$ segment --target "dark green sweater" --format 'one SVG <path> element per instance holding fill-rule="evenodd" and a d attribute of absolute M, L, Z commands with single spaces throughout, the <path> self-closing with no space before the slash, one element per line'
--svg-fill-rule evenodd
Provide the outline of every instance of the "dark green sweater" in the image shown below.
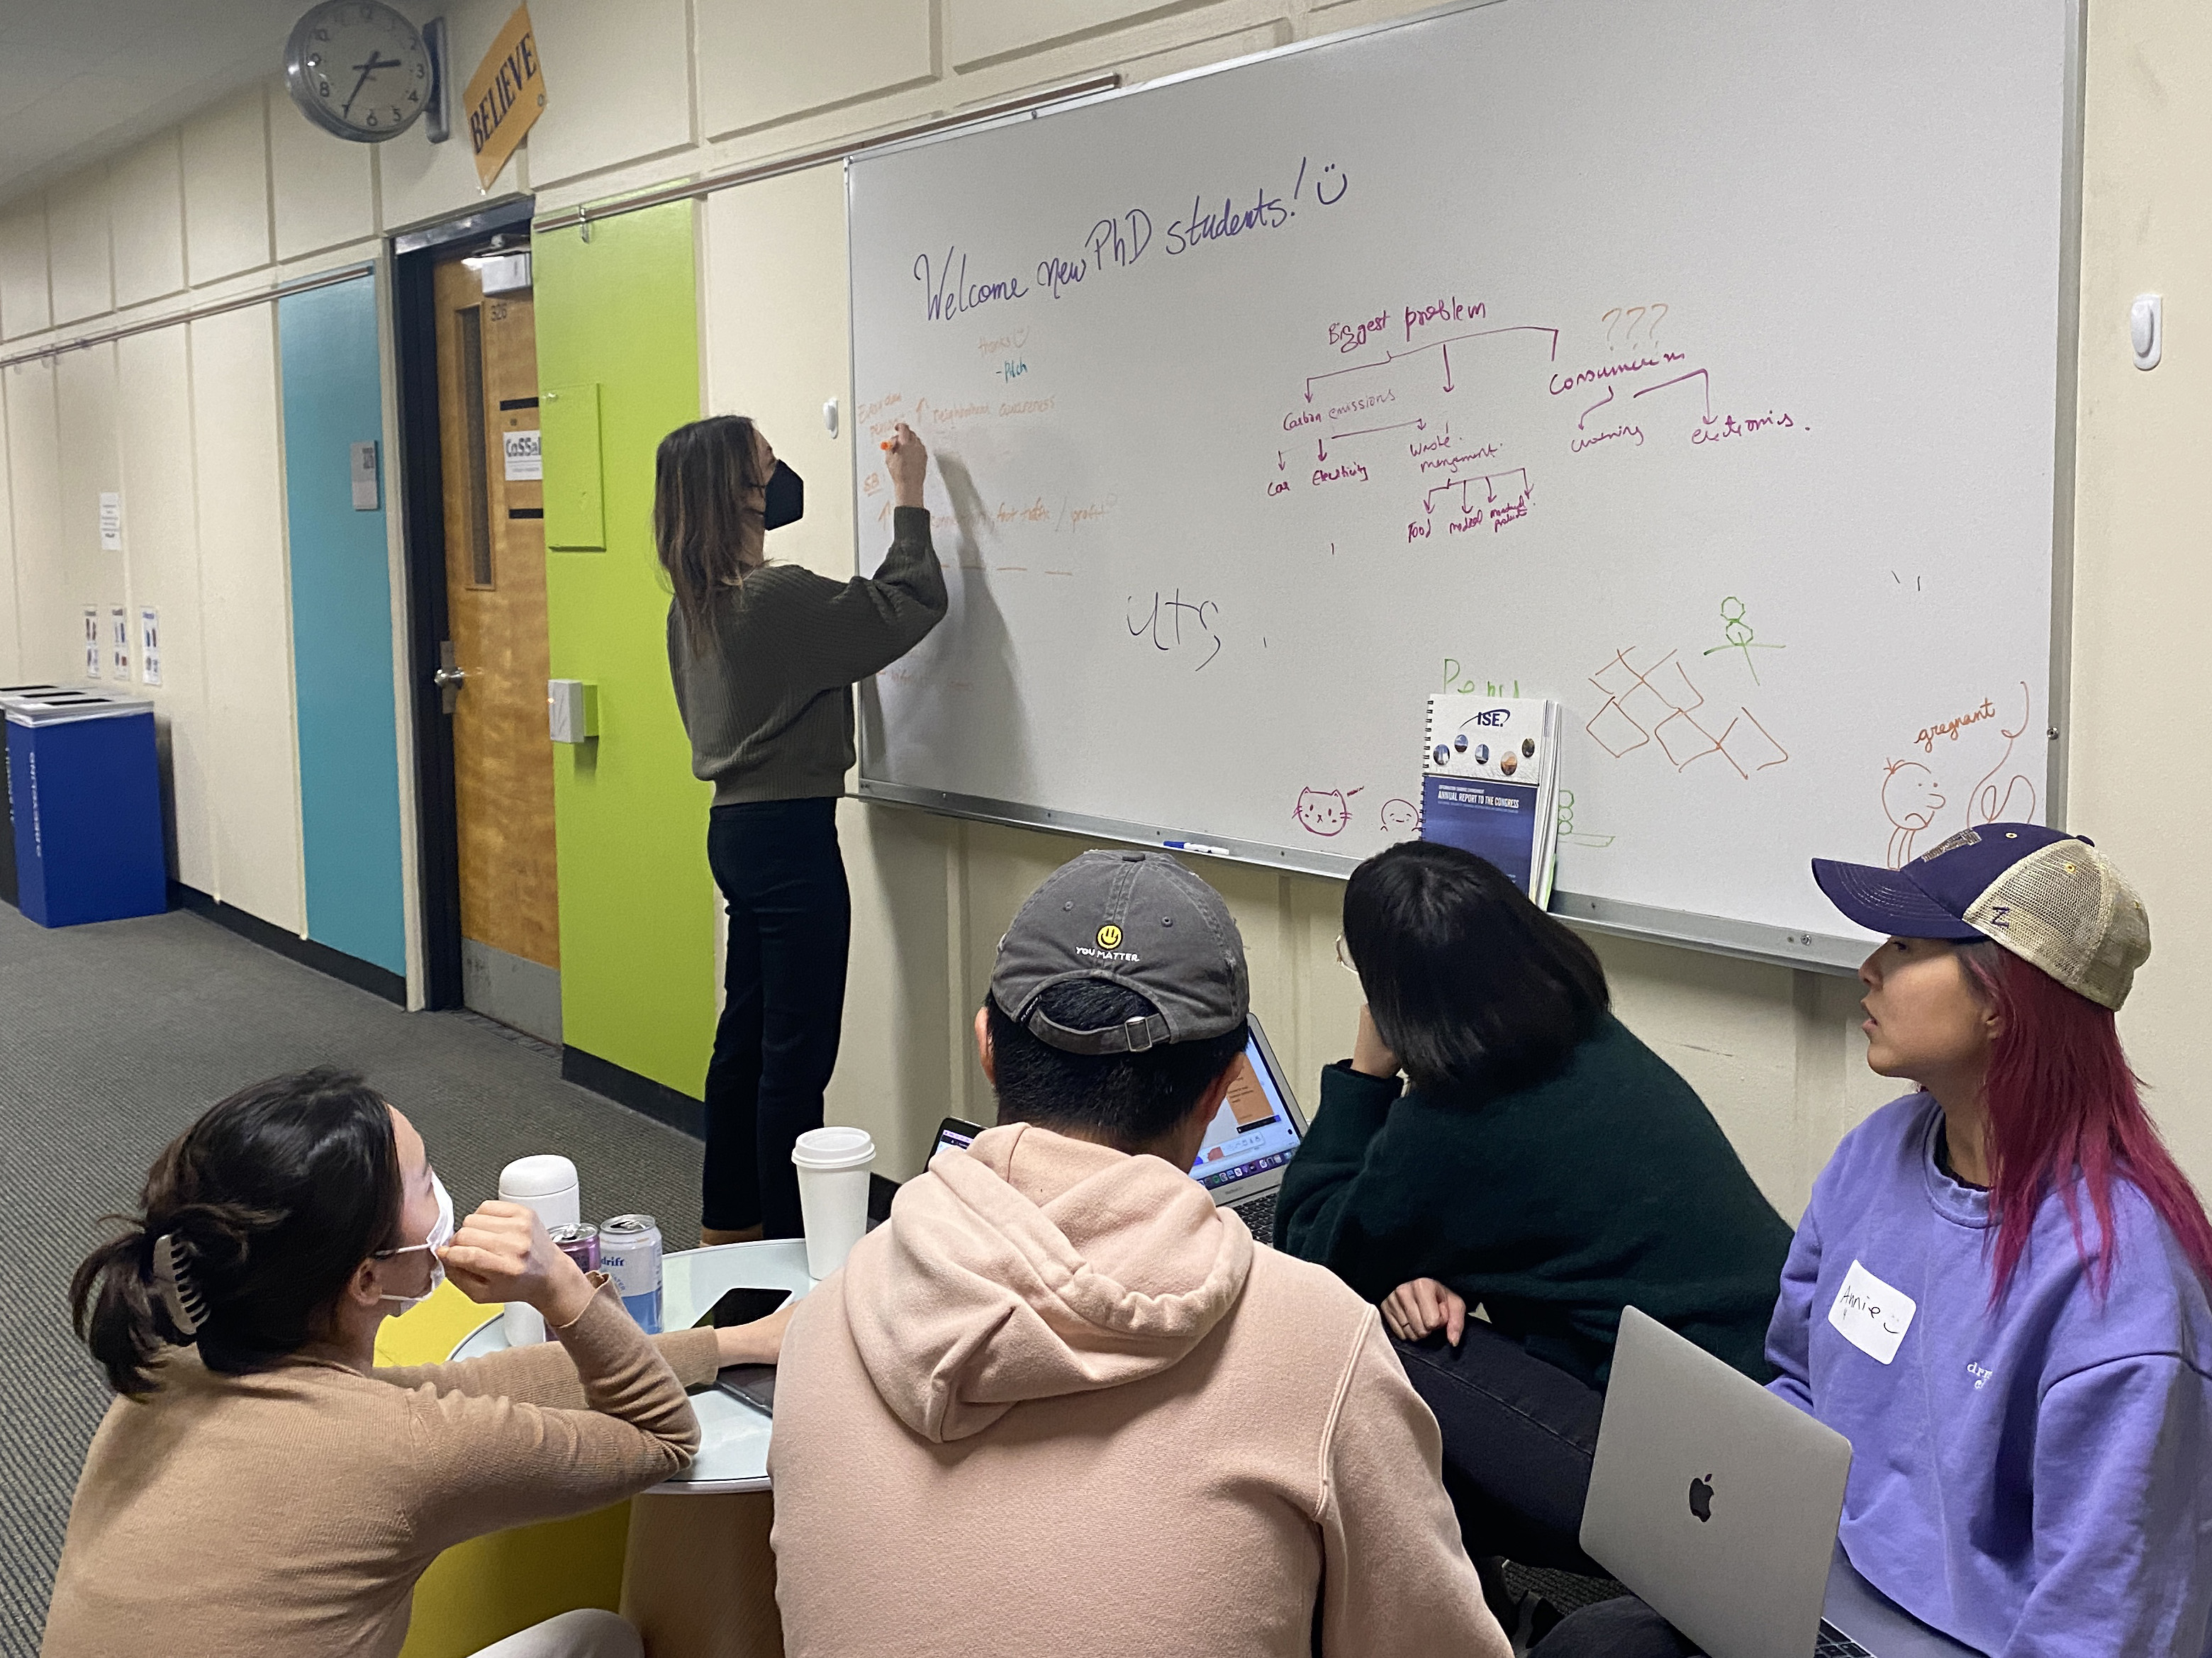
<path fill-rule="evenodd" d="M 1320 1108 L 1287 1171 L 1279 1201 L 1278 1239 L 1289 1253 L 1328 1266 L 1371 1302 L 1419 1276 L 1443 1281 L 1530 1352 L 1601 1388 L 1608 1374 L 1621 1307 L 1632 1303 L 1756 1380 L 1769 1379 L 1763 1346 L 1792 1231 L 1764 1198 L 1698 1096 L 1672 1068 L 1608 1014 L 1553 1078 L 1513 1094 L 1481 1100 L 1429 1096 L 1334 1065 L 1323 1071 Z"/>
<path fill-rule="evenodd" d="M 666 623 L 668 653 L 678 708 L 692 745 L 695 775 L 714 783 L 714 805 L 837 796 L 854 761 L 853 683 L 885 668 L 919 642 L 946 613 L 948 599 L 942 568 L 933 551 L 929 513 L 921 507 L 895 509 L 893 544 L 875 576 L 836 582 L 796 565 L 765 564 L 720 595 L 714 648 L 697 652 L 673 603 Z"/>

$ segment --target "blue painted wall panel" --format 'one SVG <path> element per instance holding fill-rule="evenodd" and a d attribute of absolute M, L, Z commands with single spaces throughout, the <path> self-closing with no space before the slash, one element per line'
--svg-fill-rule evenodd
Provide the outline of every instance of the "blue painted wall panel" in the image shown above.
<path fill-rule="evenodd" d="M 283 298 L 278 305 L 308 935 L 314 940 L 403 975 L 406 970 L 396 708 L 374 281 L 368 277 Z M 380 442 L 380 508 L 354 510 L 349 475 L 350 445 L 368 440 Z"/>

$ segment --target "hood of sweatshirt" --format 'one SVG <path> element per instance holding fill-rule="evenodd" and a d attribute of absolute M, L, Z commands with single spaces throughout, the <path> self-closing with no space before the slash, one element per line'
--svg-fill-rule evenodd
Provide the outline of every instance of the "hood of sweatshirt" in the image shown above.
<path fill-rule="evenodd" d="M 1152 1376 L 1178 1363 L 1211 1332 L 1243 1291 L 1255 1247 L 1241 1218 L 1216 1207 L 1205 1189 L 1169 1163 L 1016 1123 L 986 1131 L 967 1152 L 945 1151 L 899 1193 L 888 1222 L 860 1241 L 843 1268 L 843 1303 L 860 1357 L 884 1403 L 911 1430 L 936 1443 L 957 1441 L 983 1430 L 1018 1403 L 1112 1388 Z"/>

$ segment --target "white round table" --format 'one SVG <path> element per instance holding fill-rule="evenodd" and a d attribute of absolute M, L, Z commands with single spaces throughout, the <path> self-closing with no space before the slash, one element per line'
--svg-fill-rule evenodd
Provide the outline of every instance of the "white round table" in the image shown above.
<path fill-rule="evenodd" d="M 775 1240 L 693 1249 L 667 1254 L 664 1259 L 663 1330 L 671 1332 L 689 1327 L 732 1287 L 789 1289 L 796 1300 L 815 1285 L 807 1272 L 805 1244 L 801 1240 Z M 685 1473 L 652 1488 L 650 1494 L 718 1494 L 769 1490 L 767 1460 L 771 1431 L 770 1418 L 718 1389 L 710 1388 L 690 1395 L 702 1431 L 701 1450 Z M 448 1357 L 456 1360 L 478 1357 L 507 1346 L 502 1315 L 495 1315 L 463 1339 Z"/>

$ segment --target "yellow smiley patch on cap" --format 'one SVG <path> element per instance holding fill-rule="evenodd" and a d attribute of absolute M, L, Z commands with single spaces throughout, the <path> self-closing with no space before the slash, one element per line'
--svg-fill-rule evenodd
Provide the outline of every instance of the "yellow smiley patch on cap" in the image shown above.
<path fill-rule="evenodd" d="M 1109 923 L 1101 927 L 1096 936 L 1099 948 L 1110 950 L 1117 949 L 1122 941 L 1122 931 L 1120 926 Z"/>

